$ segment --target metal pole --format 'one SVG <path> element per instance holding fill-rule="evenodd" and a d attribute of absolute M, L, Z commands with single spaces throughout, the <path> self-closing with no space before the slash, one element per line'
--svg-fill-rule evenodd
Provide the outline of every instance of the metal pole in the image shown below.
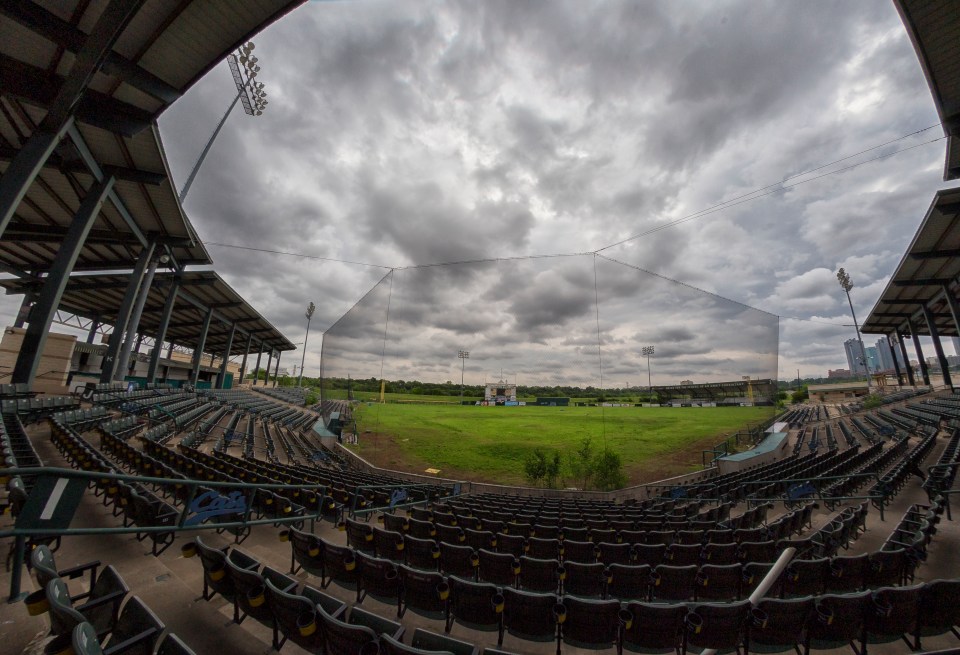
<path fill-rule="evenodd" d="M 303 369 L 304 367 L 307 344 L 311 319 L 316 307 L 313 302 L 310 302 L 307 308 L 305 315 L 307 319 L 307 325 L 305 339 L 303 344 L 304 346 L 298 380 L 298 388 L 302 386 Z"/>
<path fill-rule="evenodd" d="M 190 188 L 204 160 L 230 114 L 240 99 L 243 92 L 242 87 L 229 106 L 203 150 L 192 170 L 184 186 L 179 195 L 179 202 L 183 203 Z"/>
<path fill-rule="evenodd" d="M 871 386 L 870 381 L 870 373 L 868 364 L 866 358 L 865 348 L 862 339 L 855 313 L 849 293 L 849 292 L 846 288 L 845 291 L 846 295 L 853 319 L 858 341 L 861 351 L 860 355 L 866 372 L 866 377 L 868 392 Z"/>

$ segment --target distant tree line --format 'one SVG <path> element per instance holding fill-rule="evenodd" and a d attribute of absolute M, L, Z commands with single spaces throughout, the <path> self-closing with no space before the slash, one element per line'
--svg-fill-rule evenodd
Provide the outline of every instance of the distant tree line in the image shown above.
<path fill-rule="evenodd" d="M 543 485 L 548 488 L 558 488 L 564 481 L 564 472 L 568 475 L 571 482 L 583 490 L 592 488 L 602 491 L 611 491 L 625 487 L 626 480 L 620 455 L 608 449 L 600 450 L 595 449 L 590 437 L 584 437 L 578 449 L 568 454 L 565 459 L 558 449 L 548 453 L 542 446 L 537 448 L 524 460 L 524 473 L 529 483 L 535 486 Z"/>
<path fill-rule="evenodd" d="M 517 387 L 517 396 L 526 398 L 549 397 L 588 398 L 597 398 L 598 402 L 619 401 L 629 402 L 629 398 L 641 398 L 636 388 L 624 389 L 618 388 L 602 389 L 592 386 L 581 387 L 575 386 L 565 386 L 521 385 Z M 411 380 L 386 380 L 384 389 L 385 393 L 399 393 L 429 396 L 459 396 L 461 388 L 459 383 L 451 381 L 440 383 Z M 323 378 L 322 383 L 326 389 L 350 390 L 354 392 L 380 392 L 381 382 L 378 378 L 372 377 L 361 379 L 335 378 Z M 465 398 L 483 398 L 485 388 L 481 385 L 463 385 L 463 391 Z M 319 380 L 311 382 L 319 385 Z"/>

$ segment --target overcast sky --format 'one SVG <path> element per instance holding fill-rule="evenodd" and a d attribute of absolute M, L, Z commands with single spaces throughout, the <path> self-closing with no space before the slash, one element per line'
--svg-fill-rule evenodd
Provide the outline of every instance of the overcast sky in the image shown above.
<path fill-rule="evenodd" d="M 854 336 L 846 300 L 834 274 L 841 265 L 851 274 L 857 318 L 866 319 L 942 182 L 944 143 L 939 126 L 898 141 L 939 121 L 919 63 L 891 1 L 860 2 L 432 2 L 359 0 L 354 2 L 308 2 L 254 38 L 269 105 L 261 117 L 232 114 L 190 191 L 185 208 L 203 240 L 377 265 L 340 263 L 208 245 L 218 272 L 294 342 L 303 341 L 305 305 L 316 302 L 306 362 L 308 376 L 319 371 L 321 335 L 394 267 L 469 260 L 600 251 L 602 267 L 594 290 L 593 255 L 521 263 L 398 271 L 421 295 L 398 293 L 391 308 L 399 340 L 401 316 L 421 347 L 441 353 L 437 362 L 397 369 L 396 377 L 446 378 L 458 372 L 457 348 L 471 350 L 470 372 L 487 376 L 504 363 L 493 355 L 497 339 L 554 345 L 557 331 L 595 353 L 599 330 L 612 382 L 646 382 L 639 346 L 656 345 L 654 373 L 680 377 L 731 361 L 729 379 L 758 370 L 787 379 L 846 367 L 842 341 Z M 177 186 L 181 185 L 235 91 L 226 62 L 218 66 L 161 117 L 160 128 Z M 733 322 L 719 329 L 708 311 L 678 302 L 677 297 L 715 298 L 650 276 L 650 272 L 747 305 L 757 333 Z M 654 278 L 671 291 L 656 313 L 646 293 Z M 764 192 L 672 226 L 671 222 L 760 189 Z M 754 367 L 729 352 L 751 346 L 763 362 Z M 383 334 L 362 355 L 379 363 Z M 888 142 L 892 143 L 808 174 L 802 173 Z M 817 179 L 813 178 L 883 155 L 888 157 Z M 285 354 L 283 365 L 299 364 L 300 352 Z M 550 369 L 543 358 L 518 368 Z M 680 351 L 704 356 L 680 365 Z M 4 314 L 12 314 L 17 300 L 3 299 Z"/>

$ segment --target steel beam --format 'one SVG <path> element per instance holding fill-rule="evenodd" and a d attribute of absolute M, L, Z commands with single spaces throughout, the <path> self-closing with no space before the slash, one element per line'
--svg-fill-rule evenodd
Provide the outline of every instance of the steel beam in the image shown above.
<path fill-rule="evenodd" d="M 949 371 L 949 367 L 941 343 L 935 320 L 929 308 L 925 304 L 920 306 L 928 326 L 938 361 L 940 365 L 943 380 L 946 385 L 953 389 L 953 387 Z"/>
<path fill-rule="evenodd" d="M 204 349 L 207 336 L 214 312 L 213 309 L 209 309 L 206 314 L 204 322 L 197 346 L 194 351 L 193 362 L 193 368 L 191 376 L 192 384 L 196 387 L 199 378 L 199 374 L 202 361 L 203 349 Z"/>
<path fill-rule="evenodd" d="M 107 178 L 89 189 L 71 223 L 67 237 L 56 255 L 49 275 L 31 312 L 29 325 L 23 339 L 11 379 L 13 383 L 33 384 L 52 321 L 68 282 L 70 274 L 83 246 L 87 233 L 96 220 L 102 205 L 114 182 L 113 178 Z"/>
<path fill-rule="evenodd" d="M 898 386 L 903 386 L 903 379 L 898 359 L 892 343 L 891 342 L 891 335 L 885 335 L 884 338 L 894 365 L 897 377 Z"/>
<path fill-rule="evenodd" d="M 35 131 L 10 163 L 0 179 L 0 236 L 2 236 L 21 201 L 39 172 L 45 165 L 50 155 L 73 124 L 72 118 L 68 117 L 59 128 L 49 131 Z"/>
<path fill-rule="evenodd" d="M 268 353 L 268 358 L 266 367 L 265 371 L 265 375 L 264 386 L 269 387 L 270 372 L 271 364 L 272 364 L 273 348 L 271 347 Z"/>
<path fill-rule="evenodd" d="M 915 387 L 916 385 L 913 369 L 906 348 L 902 333 L 898 327 L 895 331 L 896 338 L 897 338 L 903 359 L 907 374 L 909 385 Z"/>
<path fill-rule="evenodd" d="M 919 364 L 924 385 L 930 386 L 929 372 L 928 369 L 919 340 L 919 336 L 915 327 L 912 321 L 912 319 L 908 318 L 907 323 L 913 341 Z"/>
<path fill-rule="evenodd" d="M 277 387 L 277 382 L 280 360 L 282 353 L 283 352 L 278 350 L 277 357 L 274 374 L 274 382 L 273 387 Z"/>
<path fill-rule="evenodd" d="M 178 278 L 173 278 L 160 321 L 157 333 L 155 339 L 155 347 L 151 353 L 151 357 L 147 375 L 147 381 L 151 383 L 155 382 L 163 343 L 166 338 L 166 334 L 174 308 L 176 303 L 180 281 Z"/>
<path fill-rule="evenodd" d="M 228 335 L 225 347 L 219 375 L 217 382 L 217 389 L 223 389 L 226 381 L 227 369 L 230 353 L 236 331 L 236 324 L 233 324 Z"/>
<path fill-rule="evenodd" d="M 130 356 L 133 349 L 133 342 L 139 331 L 139 326 L 144 306 L 149 295 L 158 263 L 156 258 L 151 257 L 151 261 L 140 287 L 135 305 L 128 323 L 128 327 L 126 337 L 122 344 L 117 367 L 121 374 L 126 375 Z"/>
<path fill-rule="evenodd" d="M 108 349 L 103 361 L 100 379 L 101 383 L 113 382 L 118 369 L 119 355 L 122 342 L 137 295 L 147 267 L 152 259 L 155 244 L 151 242 L 142 249 L 137 262 L 127 284 L 125 294 L 118 311 L 115 324 L 108 343 Z"/>
<path fill-rule="evenodd" d="M 249 333 L 248 337 L 246 347 L 240 368 L 240 374 L 238 382 L 238 385 L 243 383 L 244 377 L 246 371 L 247 359 L 249 355 L 250 349 L 252 342 L 253 335 Z"/>
<path fill-rule="evenodd" d="M 264 342 L 260 340 L 259 345 L 259 350 L 256 363 L 256 367 L 254 371 L 253 382 L 253 386 L 256 386 L 257 381 L 264 347 Z"/>

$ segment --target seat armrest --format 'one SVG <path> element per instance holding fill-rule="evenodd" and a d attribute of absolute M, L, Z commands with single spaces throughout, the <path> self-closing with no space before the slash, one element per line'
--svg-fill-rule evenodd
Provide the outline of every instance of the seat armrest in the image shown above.
<path fill-rule="evenodd" d="M 150 627 L 138 634 L 116 644 L 110 643 L 108 647 L 104 650 L 104 655 L 115 655 L 126 651 L 148 639 L 155 635 L 160 631 L 155 627 Z"/>
<path fill-rule="evenodd" d="M 127 594 L 127 590 L 117 590 L 95 599 L 75 608 L 79 612 L 83 613 L 87 610 L 93 609 L 111 603 L 115 603 L 119 605 Z"/>

